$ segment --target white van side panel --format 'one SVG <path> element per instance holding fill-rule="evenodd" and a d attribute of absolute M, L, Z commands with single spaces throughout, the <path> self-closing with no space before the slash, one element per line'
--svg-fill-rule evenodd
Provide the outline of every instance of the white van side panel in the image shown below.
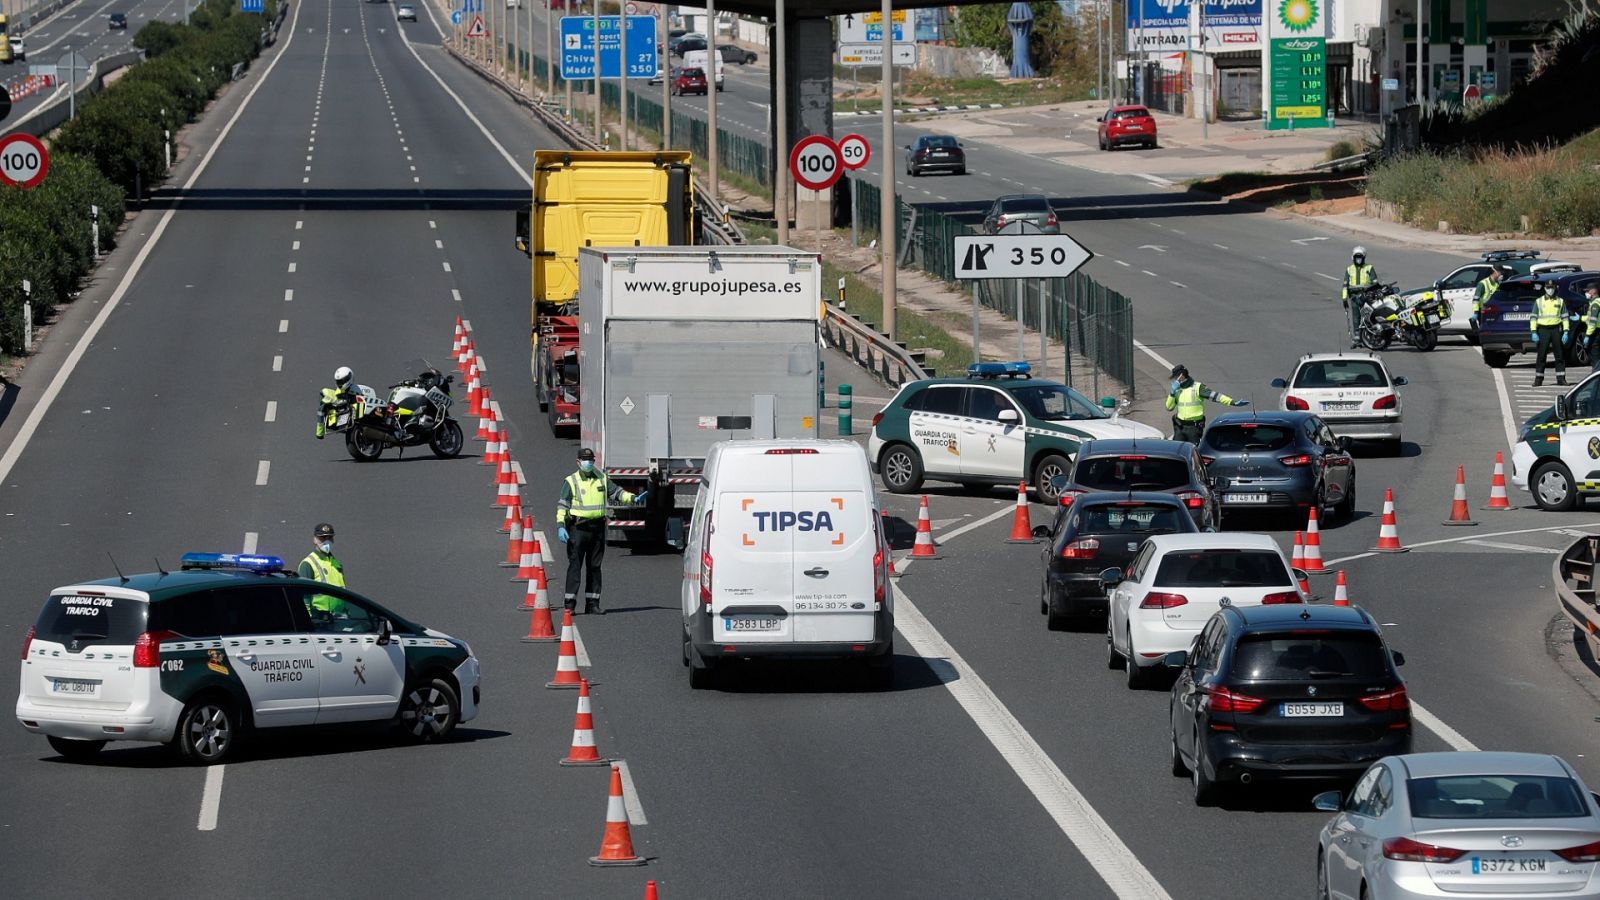
<path fill-rule="evenodd" d="M 744 643 L 792 641 L 793 530 L 777 528 L 780 512 L 789 508 L 790 491 L 732 491 L 720 492 L 714 501 L 711 543 L 713 559 L 713 638 Z M 724 614 L 731 608 L 739 609 L 774 607 L 783 611 L 781 615 L 748 614 L 740 615 Z M 772 457 L 788 469 L 788 457 Z"/>

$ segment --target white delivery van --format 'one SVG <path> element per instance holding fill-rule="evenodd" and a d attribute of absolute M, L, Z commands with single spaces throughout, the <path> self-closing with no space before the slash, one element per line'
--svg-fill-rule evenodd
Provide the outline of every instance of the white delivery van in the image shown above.
<path fill-rule="evenodd" d="M 760 657 L 830 657 L 861 660 L 874 687 L 887 687 L 892 680 L 893 614 L 889 588 L 889 554 L 871 474 L 863 448 L 850 440 L 728 440 L 711 446 L 690 522 L 682 579 L 683 657 L 693 688 L 709 687 L 717 669 L 737 659 Z"/>
<path fill-rule="evenodd" d="M 684 53 L 682 59 L 682 68 L 699 68 L 710 77 L 711 69 L 711 57 L 707 50 L 692 50 Z M 715 90 L 720 91 L 724 90 L 724 62 L 719 52 L 714 57 L 715 66 L 714 79 Z"/>

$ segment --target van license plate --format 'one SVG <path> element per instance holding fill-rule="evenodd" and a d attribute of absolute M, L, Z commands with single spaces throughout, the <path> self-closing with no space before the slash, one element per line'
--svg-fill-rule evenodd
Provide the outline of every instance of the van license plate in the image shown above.
<path fill-rule="evenodd" d="M 729 632 L 738 631 L 754 632 L 771 631 L 777 631 L 779 627 L 779 620 L 775 618 L 734 617 L 724 617 L 724 629 Z"/>
<path fill-rule="evenodd" d="M 97 694 L 100 682 L 92 680 L 64 678 L 57 678 L 52 680 L 52 689 L 54 693 L 85 696 L 92 696 Z"/>
<path fill-rule="evenodd" d="M 1285 717 L 1335 717 L 1343 715 L 1343 702 L 1294 702 L 1281 704 L 1281 715 Z"/>

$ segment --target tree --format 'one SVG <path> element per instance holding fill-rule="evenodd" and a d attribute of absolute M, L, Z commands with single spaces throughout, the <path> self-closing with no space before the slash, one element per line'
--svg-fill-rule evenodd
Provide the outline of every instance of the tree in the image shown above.
<path fill-rule="evenodd" d="M 1011 56 L 1012 41 L 1007 19 L 1011 3 L 959 7 L 951 31 L 952 40 L 958 46 L 990 49 L 1009 60 Z M 1049 0 L 1028 4 L 1034 17 L 1030 45 L 1030 61 L 1036 72 L 1043 76 L 1060 75 L 1063 52 L 1072 41 L 1070 36 L 1073 31 L 1071 24 L 1063 15 L 1058 4 Z"/>

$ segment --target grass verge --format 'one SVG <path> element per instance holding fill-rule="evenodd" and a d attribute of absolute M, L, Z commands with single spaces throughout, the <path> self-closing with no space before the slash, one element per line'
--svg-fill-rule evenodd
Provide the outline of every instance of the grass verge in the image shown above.
<path fill-rule="evenodd" d="M 924 73 L 906 73 L 895 89 L 896 106 L 951 105 L 998 103 L 1008 106 L 1040 105 L 1090 99 L 1089 85 L 1076 80 L 1062 79 L 1023 80 L 939 77 Z M 876 77 L 852 78 L 854 70 L 835 67 L 835 111 L 881 111 L 882 102 Z M 870 72 L 875 76 L 879 70 L 862 69 L 862 73 Z"/>

